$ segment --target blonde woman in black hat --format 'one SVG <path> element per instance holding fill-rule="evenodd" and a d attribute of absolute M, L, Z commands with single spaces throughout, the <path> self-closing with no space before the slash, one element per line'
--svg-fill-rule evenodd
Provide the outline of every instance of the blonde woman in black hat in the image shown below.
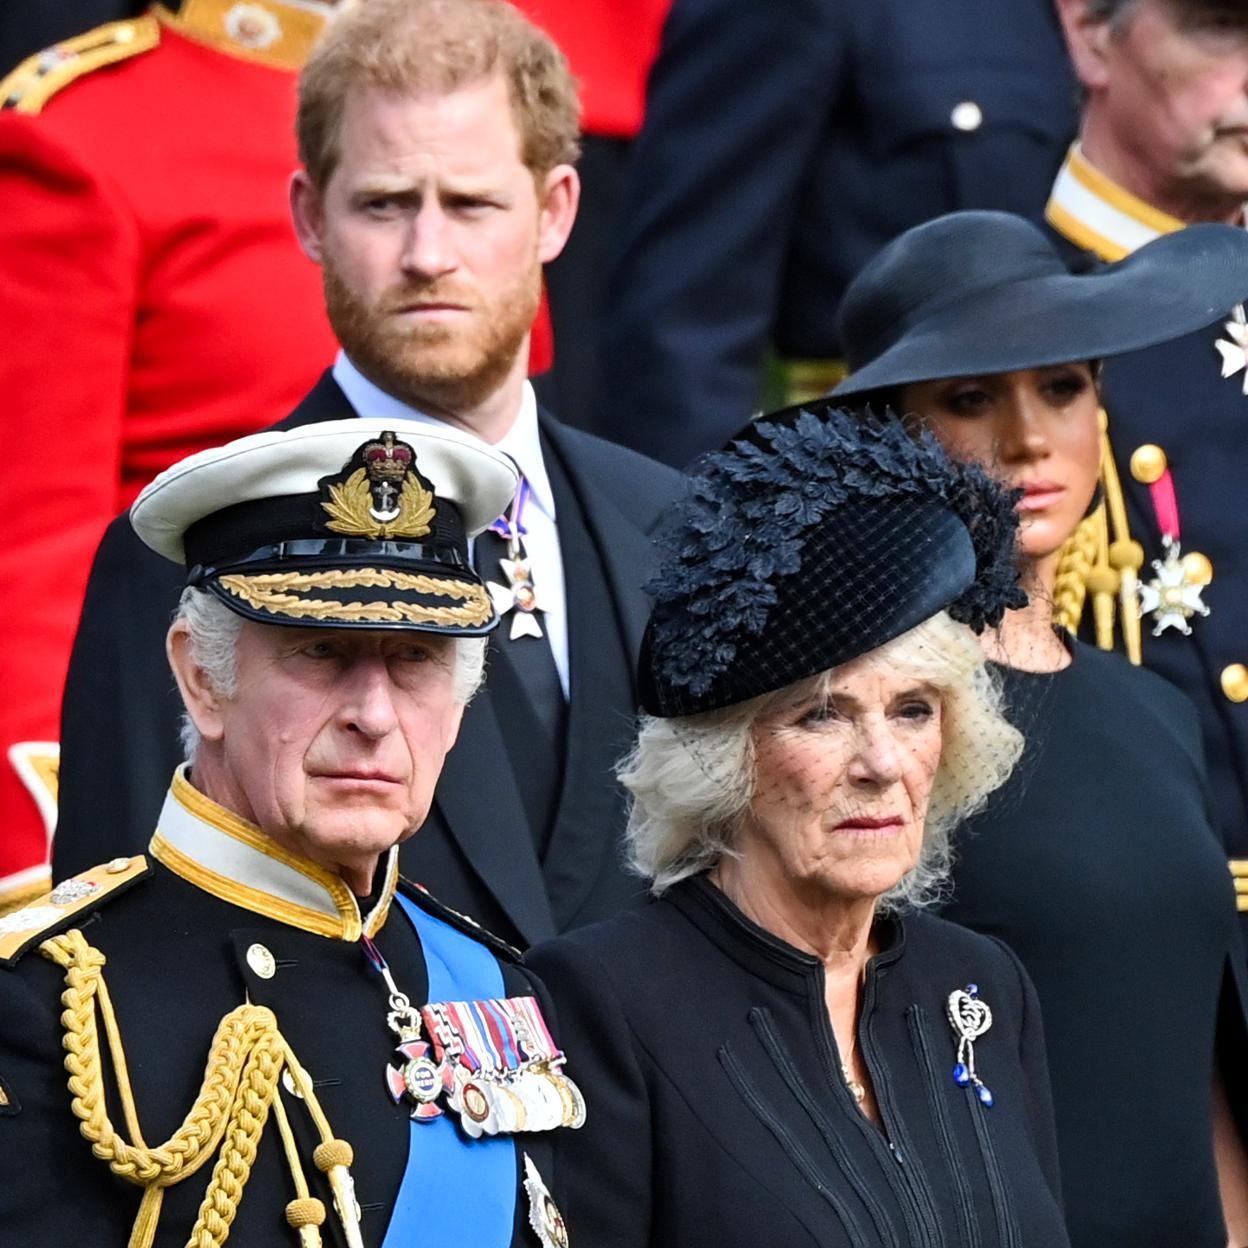
<path fill-rule="evenodd" d="M 1012 557 L 1016 524 L 1011 498 L 981 469 L 951 463 L 932 438 L 913 440 L 894 422 L 867 425 L 827 404 L 768 417 L 702 466 L 674 523 L 640 662 L 645 719 L 621 778 L 634 797 L 628 833 L 634 866 L 653 880 L 653 904 L 540 947 L 528 956 L 550 988 L 590 1113 L 576 1143 L 559 1156 L 571 1242 L 602 1248 L 727 1248 L 738 1246 L 1062 1248 L 1064 1234 L 1039 1010 L 1027 977 L 1005 946 L 920 912 L 947 875 L 949 831 L 1008 777 L 1023 741 L 1006 719 L 972 632 L 1022 601 Z"/>
<path fill-rule="evenodd" d="M 985 639 L 1014 707 L 1028 707 L 1028 753 L 1012 781 L 959 836 L 952 899 L 943 914 L 1008 942 L 1034 977 L 1045 1014 L 1068 1221 L 1075 1248 L 1222 1248 L 1248 1242 L 1248 1087 L 1243 969 L 1225 853 L 1208 819 L 1199 730 L 1192 706 L 1169 684 L 1054 627 L 1063 594 L 1061 555 L 1095 500 L 1102 448 L 1096 360 L 1175 337 L 1207 323 L 1248 293 L 1248 236 L 1227 227 L 1199 226 L 1148 244 L 1121 263 L 1087 275 L 1071 276 L 1042 234 L 1022 220 L 991 212 L 944 217 L 901 236 L 860 273 L 848 291 L 840 319 L 852 374 L 835 395 L 846 402 L 907 413 L 959 458 L 984 464 L 1023 492 L 1017 503 L 1030 602 Z"/>

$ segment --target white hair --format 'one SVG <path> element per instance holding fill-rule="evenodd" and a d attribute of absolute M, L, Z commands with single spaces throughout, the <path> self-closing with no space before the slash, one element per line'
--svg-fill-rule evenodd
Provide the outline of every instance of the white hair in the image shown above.
<path fill-rule="evenodd" d="M 725 855 L 735 854 L 738 836 L 757 788 L 753 727 L 768 711 L 806 699 L 829 685 L 835 673 L 824 672 L 773 693 L 713 712 L 664 719 L 642 716 L 637 743 L 616 771 L 632 798 L 626 835 L 632 869 L 651 880 L 656 896 L 681 879 L 708 870 Z M 942 612 L 872 652 L 872 657 L 938 690 L 941 704 L 942 749 L 929 800 L 922 845 L 916 866 L 878 900 L 880 912 L 925 906 L 941 897 L 951 868 L 950 832 L 957 824 L 983 807 L 989 795 L 1006 781 L 1023 750 L 1023 737 L 1004 717 L 1000 688 L 985 665 L 983 652 L 971 631 Z"/>
<path fill-rule="evenodd" d="M 209 592 L 195 587 L 189 587 L 183 591 L 174 619 L 185 623 L 189 641 L 190 657 L 216 691 L 227 700 L 237 694 L 238 642 L 244 619 Z M 467 705 L 481 685 L 484 675 L 487 638 L 483 637 L 455 637 L 453 698 L 457 704 Z M 201 736 L 189 713 L 183 713 L 180 735 L 186 761 L 192 765 L 201 742 Z"/>

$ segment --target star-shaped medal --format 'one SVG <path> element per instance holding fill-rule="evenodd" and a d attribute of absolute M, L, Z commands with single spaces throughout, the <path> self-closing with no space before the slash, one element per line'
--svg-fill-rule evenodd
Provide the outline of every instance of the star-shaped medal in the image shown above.
<path fill-rule="evenodd" d="M 1184 635 L 1190 635 L 1192 630 L 1188 621 L 1194 615 L 1208 616 L 1211 610 L 1200 598 L 1205 585 L 1194 579 L 1182 560 L 1179 543 L 1168 537 L 1163 537 L 1165 552 L 1162 559 L 1151 561 L 1156 574 L 1150 581 L 1140 583 L 1137 588 L 1141 615 L 1151 615 L 1154 624 L 1153 635 L 1158 637 L 1168 628 L 1176 628 Z"/>
<path fill-rule="evenodd" d="M 1230 378 L 1242 370 L 1244 374 L 1243 383 L 1243 393 L 1248 396 L 1248 317 L 1243 304 L 1236 306 L 1232 314 L 1232 319 L 1224 324 L 1224 329 L 1230 340 L 1218 339 L 1214 345 L 1222 357 L 1221 370 L 1222 379 Z"/>
<path fill-rule="evenodd" d="M 505 585 L 492 581 L 486 582 L 495 610 L 500 617 L 514 611 L 509 635 L 511 640 L 526 636 L 540 638 L 544 635 L 536 614 L 543 609 L 538 601 L 528 562 L 522 558 L 503 558 L 498 561 L 509 583 Z"/>

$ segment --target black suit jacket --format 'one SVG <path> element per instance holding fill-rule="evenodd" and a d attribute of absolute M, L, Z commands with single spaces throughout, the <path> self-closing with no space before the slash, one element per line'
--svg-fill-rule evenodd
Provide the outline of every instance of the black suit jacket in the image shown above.
<path fill-rule="evenodd" d="M 590 429 L 674 464 L 721 444 L 759 405 L 765 347 L 796 359 L 839 355 L 835 321 L 844 286 L 874 253 L 897 234 L 935 216 L 960 209 L 994 208 L 1040 218 L 1052 181 L 1076 127 L 1075 89 L 1050 0 L 674 0 L 648 84 L 645 123 L 634 149 L 629 189 L 621 213 L 620 253 L 603 306 L 600 392 Z"/>
<path fill-rule="evenodd" d="M 510 765 L 489 683 L 466 711 L 456 746 L 449 754 L 428 820 L 402 850 L 403 869 L 449 905 L 471 914 L 489 929 L 522 947 L 572 926 L 610 915 L 640 896 L 640 884 L 625 871 L 620 850 L 624 806 L 609 772 L 630 736 L 636 697 L 605 706 L 593 681 L 579 679 L 575 648 L 599 628 L 618 627 L 629 657 L 637 653 L 648 607 L 642 588 L 652 568 L 650 532 L 681 480 L 673 470 L 540 415 L 545 452 L 556 456 L 576 496 L 593 548 L 599 553 L 613 606 L 613 619 L 578 621 L 570 608 L 573 653 L 567 759 L 559 812 L 543 871 L 528 826 L 518 778 Z M 159 812 L 171 772 L 181 758 L 176 732 L 181 706 L 164 654 L 164 636 L 183 581 L 183 570 L 146 549 L 122 515 L 110 525 L 96 557 L 70 665 L 63 707 L 60 813 L 53 854 L 54 877 L 64 878 L 114 855 L 141 851 Z M 278 429 L 357 415 L 328 372 Z M 560 509 L 560 527 L 578 521 L 577 508 Z"/>

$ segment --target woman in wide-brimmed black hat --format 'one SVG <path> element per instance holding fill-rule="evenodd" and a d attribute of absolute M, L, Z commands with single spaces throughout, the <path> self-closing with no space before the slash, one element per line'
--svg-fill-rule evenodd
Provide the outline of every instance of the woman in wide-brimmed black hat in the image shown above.
<path fill-rule="evenodd" d="M 894 240 L 851 284 L 842 307 L 841 330 L 852 372 L 834 395 L 847 403 L 916 416 L 958 457 L 984 463 L 1023 491 L 1018 506 L 1030 604 L 1009 614 L 987 642 L 1015 708 L 1028 707 L 1028 753 L 1012 781 L 961 834 L 949 917 L 1001 937 L 1016 950 L 1036 981 L 1045 1015 L 1068 1219 L 1075 1248 L 1220 1248 L 1248 1242 L 1248 1087 L 1243 956 L 1224 851 L 1207 818 L 1199 729 L 1192 706 L 1169 684 L 1054 627 L 1077 620 L 1084 584 L 1108 596 L 1143 560 L 1125 541 L 1110 548 L 1091 513 L 1102 462 L 1097 360 L 1174 338 L 1208 323 L 1248 295 L 1248 235 L 1225 226 L 1197 226 L 1157 239 L 1118 264 L 1071 275 L 1040 230 L 1017 218 L 982 211 L 941 217 Z"/>

